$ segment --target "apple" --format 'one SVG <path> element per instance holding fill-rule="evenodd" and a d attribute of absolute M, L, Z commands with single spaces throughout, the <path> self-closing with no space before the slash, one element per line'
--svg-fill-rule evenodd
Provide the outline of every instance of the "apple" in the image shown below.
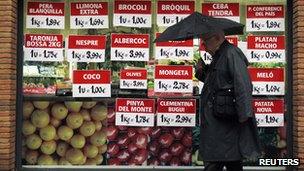
<path fill-rule="evenodd" d="M 173 128 L 171 131 L 171 134 L 177 139 L 181 139 L 183 136 L 185 132 L 185 128 L 181 127 L 175 127 L 177 128 Z"/>
<path fill-rule="evenodd" d="M 107 136 L 108 140 L 112 141 L 116 139 L 118 133 L 118 129 L 114 126 L 112 125 L 108 127 L 107 130 Z"/>
<path fill-rule="evenodd" d="M 166 134 L 162 134 L 159 138 L 159 141 L 162 147 L 167 148 L 173 143 L 174 137 L 170 134 L 168 133 L 164 133 Z"/>
<path fill-rule="evenodd" d="M 181 158 L 181 162 L 183 162 L 183 163 L 188 165 L 189 163 L 190 165 L 191 159 L 191 152 L 187 150 L 186 150 L 182 153 Z"/>
<path fill-rule="evenodd" d="M 182 139 L 182 144 L 187 147 L 191 147 L 192 145 L 192 135 L 189 133 L 184 134 L 184 137 Z"/>
<path fill-rule="evenodd" d="M 135 129 L 133 128 L 128 128 L 127 130 L 127 134 L 129 138 L 134 138 L 135 137 L 137 133 Z"/>
<path fill-rule="evenodd" d="M 157 156 L 159 152 L 160 148 L 159 147 L 159 143 L 156 141 L 152 141 L 149 145 L 148 150 L 149 148 L 149 151 L 152 155 Z"/>
<path fill-rule="evenodd" d="M 131 157 L 131 159 L 127 161 L 127 165 L 131 166 L 138 165 L 136 162 L 137 161 L 133 158 L 135 157 Z"/>
<path fill-rule="evenodd" d="M 142 128 L 138 128 L 137 131 L 139 133 L 141 133 L 147 135 L 151 134 L 151 128 L 149 127 L 140 127 Z"/>
<path fill-rule="evenodd" d="M 123 136 L 119 136 L 117 142 L 118 145 L 124 147 L 126 147 L 130 142 L 130 140 L 128 136 L 126 135 L 121 135 Z"/>
<path fill-rule="evenodd" d="M 145 149 L 147 145 L 148 141 L 148 139 L 147 135 L 143 134 L 138 134 L 136 137 L 135 141 L 135 145 L 140 149 Z"/>
<path fill-rule="evenodd" d="M 171 145 L 169 149 L 172 155 L 174 156 L 178 156 L 183 152 L 184 148 L 185 147 L 181 144 L 179 143 L 175 143 Z"/>
<path fill-rule="evenodd" d="M 128 127 L 126 126 L 117 126 L 120 131 L 124 131 L 127 130 Z"/>
<path fill-rule="evenodd" d="M 116 158 L 112 158 L 108 160 L 108 165 L 120 165 L 121 164 L 119 160 Z"/>
<path fill-rule="evenodd" d="M 135 154 L 138 148 L 134 143 L 130 143 L 127 148 L 130 153 Z"/>
<path fill-rule="evenodd" d="M 178 157 L 173 157 L 170 162 L 170 166 L 180 166 L 181 165 L 180 161 Z"/>
<path fill-rule="evenodd" d="M 144 160 L 145 162 L 148 157 L 148 153 L 147 150 L 143 149 L 139 149 L 138 152 L 131 158 L 134 158 L 135 162 L 135 163 L 140 165 L 143 164 Z"/>
<path fill-rule="evenodd" d="M 107 121 L 110 122 L 115 122 L 115 113 L 113 109 L 113 108 L 108 107 Z"/>
<path fill-rule="evenodd" d="M 112 157 L 116 155 L 117 153 L 118 155 L 119 150 L 119 146 L 116 144 L 112 142 L 108 144 L 108 148 L 107 153 Z"/>
<path fill-rule="evenodd" d="M 158 138 L 161 134 L 161 128 L 159 127 L 155 127 L 157 128 L 153 128 L 151 132 L 151 136 L 150 134 L 151 138 Z"/>
<path fill-rule="evenodd" d="M 126 150 L 121 150 L 117 155 L 117 159 L 121 162 L 126 162 L 130 157 L 131 156 L 128 150 L 124 149 Z"/>
<path fill-rule="evenodd" d="M 160 165 L 160 162 L 156 159 L 158 158 L 151 158 L 149 159 L 148 160 L 148 165 L 152 165 L 156 166 Z"/>
<path fill-rule="evenodd" d="M 172 157 L 172 155 L 169 151 L 168 149 L 162 149 L 162 150 L 159 154 L 158 159 L 161 161 L 159 162 L 163 162 L 166 163 L 170 161 Z"/>

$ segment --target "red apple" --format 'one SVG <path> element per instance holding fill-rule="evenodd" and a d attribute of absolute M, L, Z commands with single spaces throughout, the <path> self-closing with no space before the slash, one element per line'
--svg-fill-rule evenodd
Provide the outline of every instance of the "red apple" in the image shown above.
<path fill-rule="evenodd" d="M 130 166 L 134 165 L 137 165 L 136 161 L 133 156 L 132 156 L 130 160 L 127 161 L 127 165 L 132 165 Z"/>
<path fill-rule="evenodd" d="M 172 155 L 174 156 L 178 156 L 183 152 L 184 148 L 185 147 L 181 144 L 179 143 L 175 143 L 171 145 L 169 149 Z"/>
<path fill-rule="evenodd" d="M 152 165 L 156 166 L 160 165 L 160 162 L 156 159 L 158 158 L 151 158 L 149 159 L 148 160 L 148 165 Z"/>
<path fill-rule="evenodd" d="M 135 141 L 135 145 L 140 149 L 145 149 L 147 145 L 148 141 L 148 139 L 147 135 L 143 134 L 138 134 L 136 137 Z"/>
<path fill-rule="evenodd" d="M 159 149 L 159 143 L 156 141 L 151 141 L 153 142 L 149 143 L 149 148 L 148 146 L 149 151 L 152 155 L 157 156 L 159 152 L 160 147 Z"/>
<path fill-rule="evenodd" d="M 159 143 L 160 143 L 162 147 L 167 148 L 171 145 L 174 139 L 174 137 L 170 134 L 168 133 L 164 133 L 166 134 L 162 134 L 159 138 Z"/>
<path fill-rule="evenodd" d="M 142 128 L 138 128 L 137 131 L 137 132 L 142 134 L 149 135 L 151 134 L 151 127 L 140 127 Z"/>
<path fill-rule="evenodd" d="M 107 136 L 108 140 L 112 141 L 116 139 L 118 132 L 118 130 L 115 126 L 111 125 L 112 126 L 108 126 L 107 131 Z"/>
<path fill-rule="evenodd" d="M 117 155 L 117 159 L 121 162 L 125 162 L 130 158 L 130 154 L 128 150 L 121 150 Z"/>
<path fill-rule="evenodd" d="M 121 164 L 120 161 L 116 158 L 110 158 L 108 161 L 108 165 L 120 165 Z"/>
<path fill-rule="evenodd" d="M 118 126 L 118 129 L 121 131 L 127 130 L 128 127 L 126 126 Z"/>
<path fill-rule="evenodd" d="M 135 161 L 135 163 L 140 165 L 144 163 L 143 162 L 147 159 L 148 155 L 148 154 L 147 150 L 143 149 L 139 149 L 138 151 L 133 157 Z"/>
<path fill-rule="evenodd" d="M 172 153 L 171 155 L 168 149 L 162 149 L 163 150 L 159 153 L 158 160 L 159 158 L 160 162 L 162 162 L 166 163 L 170 161 L 172 157 Z"/>
<path fill-rule="evenodd" d="M 177 128 L 173 128 L 171 131 L 171 134 L 177 139 L 181 139 L 183 136 L 185 132 L 185 128 L 181 127 L 175 127 Z"/>
<path fill-rule="evenodd" d="M 128 146 L 128 151 L 133 154 L 135 154 L 138 148 L 134 143 L 130 143 Z"/>
<path fill-rule="evenodd" d="M 127 134 L 129 138 L 134 138 L 135 137 L 137 133 L 135 129 L 133 128 L 128 128 L 127 130 Z"/>
<path fill-rule="evenodd" d="M 190 133 L 186 133 L 186 135 L 185 133 L 182 139 L 182 144 L 187 147 L 191 147 L 192 145 L 192 135 Z"/>
<path fill-rule="evenodd" d="M 107 151 L 110 156 L 112 157 L 116 155 L 119 151 L 119 146 L 116 144 L 112 142 L 113 143 L 109 143 L 107 147 Z"/>
<path fill-rule="evenodd" d="M 107 121 L 113 123 L 111 122 L 115 122 L 115 113 L 113 109 L 114 108 L 108 107 Z"/>
<path fill-rule="evenodd" d="M 173 157 L 170 162 L 170 166 L 180 166 L 181 165 L 180 161 L 177 157 Z"/>
<path fill-rule="evenodd" d="M 128 136 L 126 135 L 121 135 L 123 136 L 119 136 L 117 140 L 117 144 L 120 146 L 125 147 L 130 143 L 130 140 Z"/>
<path fill-rule="evenodd" d="M 188 165 L 189 163 L 190 165 L 191 159 L 191 152 L 187 150 L 186 150 L 182 153 L 181 158 L 181 162 L 183 162 L 183 163 Z"/>
<path fill-rule="evenodd" d="M 151 132 L 151 136 L 150 134 L 151 138 L 155 138 L 153 139 L 158 138 L 161 134 L 161 128 L 159 127 L 154 128 Z"/>

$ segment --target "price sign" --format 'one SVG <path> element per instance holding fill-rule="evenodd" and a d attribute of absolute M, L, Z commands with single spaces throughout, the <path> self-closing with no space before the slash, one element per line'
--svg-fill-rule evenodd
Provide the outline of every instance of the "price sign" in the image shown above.
<path fill-rule="evenodd" d="M 49 62 L 56 61 L 63 61 L 63 36 L 61 35 L 40 34 L 39 34 L 26 34 L 25 37 L 24 59 L 26 61 L 45 61 Z"/>
<path fill-rule="evenodd" d="M 40 2 L 28 2 L 27 6 L 26 27 L 26 28 L 45 29 L 64 29 L 65 22 L 64 19 L 65 14 L 64 11 L 64 7 L 65 9 L 64 3 L 60 3 Z"/>
<path fill-rule="evenodd" d="M 284 69 L 282 68 L 249 68 L 249 71 L 253 85 L 253 95 L 284 95 L 285 93 L 284 74 Z"/>
<path fill-rule="evenodd" d="M 167 27 L 175 24 L 182 20 L 194 12 L 194 1 L 158 1 L 157 4 L 157 25 L 160 26 Z"/>
<path fill-rule="evenodd" d="M 111 71 L 109 70 L 74 70 L 73 73 L 73 85 L 72 89 L 73 93 L 73 97 L 111 97 Z"/>
<path fill-rule="evenodd" d="M 78 2 L 76 3 L 71 3 L 71 10 L 70 25 L 71 29 L 99 29 L 108 28 L 109 24 L 108 23 L 108 3 L 106 2 Z"/>
<path fill-rule="evenodd" d="M 124 126 L 132 126 L 149 127 L 153 127 L 154 125 L 155 105 L 155 100 L 153 99 L 133 99 L 123 98 L 119 98 L 117 99 L 116 100 L 116 108 L 115 121 L 115 125 Z"/>
<path fill-rule="evenodd" d="M 145 28 L 149 28 L 152 26 L 151 1 L 125 1 L 115 0 L 114 3 L 114 10 L 113 25 L 116 26 L 136 27 L 140 28 L 144 27 Z"/>
<path fill-rule="evenodd" d="M 147 89 L 147 70 L 145 69 L 124 69 L 126 70 L 121 70 L 120 75 L 120 89 Z"/>
<path fill-rule="evenodd" d="M 196 114 L 196 103 L 195 99 L 191 99 L 187 100 L 158 100 L 157 117 L 157 126 L 165 126 L 184 127 L 194 127 L 196 119 L 195 120 Z"/>
<path fill-rule="evenodd" d="M 212 56 L 207 52 L 206 51 L 204 45 L 202 43 L 202 39 L 200 39 L 199 50 L 200 50 L 200 54 L 202 59 L 206 64 L 210 64 L 212 60 Z M 236 46 L 238 46 L 238 38 L 236 37 L 231 36 L 227 36 L 226 38 L 228 42 L 229 41 L 232 44 Z"/>
<path fill-rule="evenodd" d="M 268 100 L 258 99 L 254 99 L 253 101 L 253 105 L 258 127 L 283 127 L 284 125 L 284 100 L 282 99 Z"/>
<path fill-rule="evenodd" d="M 111 60 L 114 61 L 148 61 L 149 59 L 149 35 L 147 34 L 112 34 L 111 37 Z"/>
<path fill-rule="evenodd" d="M 285 62 L 285 36 L 248 36 L 247 39 L 247 58 L 249 62 Z"/>
<path fill-rule="evenodd" d="M 270 31 L 275 32 L 280 31 L 284 31 L 285 29 L 284 7 L 283 5 L 248 5 L 247 8 L 246 29 L 247 32 L 251 32 Z"/>
<path fill-rule="evenodd" d="M 193 83 L 192 79 L 193 71 L 193 67 L 191 66 L 177 66 L 172 65 L 168 66 L 164 65 L 156 65 L 155 70 L 154 91 L 157 92 L 166 93 L 164 92 L 171 93 L 192 93 L 193 91 Z"/>
<path fill-rule="evenodd" d="M 68 40 L 68 44 L 67 57 L 69 62 L 104 62 L 105 60 L 105 52 L 106 40 L 106 36 L 74 36 L 70 35 Z"/>
<path fill-rule="evenodd" d="M 155 59 L 169 59 L 188 60 L 192 60 L 193 58 L 193 39 L 188 39 L 190 40 L 176 41 L 160 42 L 156 42 L 156 54 Z M 156 33 L 157 38 L 160 34 L 161 33 Z"/>
<path fill-rule="evenodd" d="M 225 18 L 238 22 L 240 22 L 239 8 L 239 4 L 237 3 L 203 3 L 202 6 L 202 14 L 219 18 Z"/>

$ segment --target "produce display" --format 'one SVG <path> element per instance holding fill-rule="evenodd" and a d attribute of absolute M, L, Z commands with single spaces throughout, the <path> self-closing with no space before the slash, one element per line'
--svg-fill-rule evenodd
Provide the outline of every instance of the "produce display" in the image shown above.
<path fill-rule="evenodd" d="M 23 105 L 23 120 L 22 131 L 24 143 L 23 144 L 23 155 L 24 163 L 32 165 L 38 164 L 39 165 L 99 165 L 106 162 L 104 160 L 104 155 L 107 150 L 107 134 L 106 130 L 107 110 L 107 104 L 96 102 L 64 101 L 66 102 L 33 101 L 25 101 Z"/>

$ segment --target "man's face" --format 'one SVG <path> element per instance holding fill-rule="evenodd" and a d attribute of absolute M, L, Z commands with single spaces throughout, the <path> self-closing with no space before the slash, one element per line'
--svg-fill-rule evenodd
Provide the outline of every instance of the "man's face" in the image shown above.
<path fill-rule="evenodd" d="M 212 55 L 214 54 L 218 45 L 218 38 L 216 34 L 210 34 L 208 35 L 204 35 L 202 38 L 202 43 L 206 50 L 206 51 Z"/>

